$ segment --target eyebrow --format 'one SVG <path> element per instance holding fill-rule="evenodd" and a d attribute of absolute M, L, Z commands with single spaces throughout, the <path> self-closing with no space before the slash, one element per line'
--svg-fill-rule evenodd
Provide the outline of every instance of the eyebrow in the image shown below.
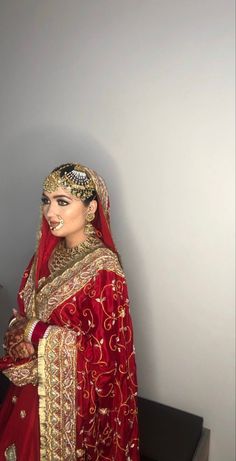
<path fill-rule="evenodd" d="M 62 194 L 63 195 L 54 195 L 51 197 L 56 199 L 59 198 L 66 198 L 70 200 L 72 200 L 72 198 L 66 195 Z M 47 198 L 49 198 L 43 191 L 42 196 L 43 196 Z"/>

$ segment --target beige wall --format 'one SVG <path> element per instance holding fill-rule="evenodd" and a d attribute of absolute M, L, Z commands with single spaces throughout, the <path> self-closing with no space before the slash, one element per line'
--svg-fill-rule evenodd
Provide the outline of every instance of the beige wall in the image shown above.
<path fill-rule="evenodd" d="M 204 416 L 206 427 L 212 428 L 210 461 L 234 461 L 234 323 L 233 282 L 234 250 L 233 227 L 233 191 L 234 171 L 233 136 L 233 2 L 226 0 L 184 1 L 144 0 L 66 0 L 3 0 L 0 4 L 0 174 L 1 200 L 0 281 L 3 285 L 1 317 L 3 328 L 10 308 L 15 302 L 15 294 L 22 270 L 34 248 L 34 238 L 38 217 L 41 180 L 51 167 L 67 160 L 81 161 L 100 171 L 107 180 L 111 192 L 114 234 L 127 272 L 135 329 L 140 395 Z"/>

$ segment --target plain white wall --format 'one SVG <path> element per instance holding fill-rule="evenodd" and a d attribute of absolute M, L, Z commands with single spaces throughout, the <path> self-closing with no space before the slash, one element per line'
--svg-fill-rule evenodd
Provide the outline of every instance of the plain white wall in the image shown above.
<path fill-rule="evenodd" d="M 66 0 L 1 0 L 0 5 L 0 175 L 1 199 L 0 258 L 1 262 L 0 281 L 5 287 L 1 292 L 1 321 L 3 330 L 11 308 L 14 304 L 21 273 L 33 250 L 42 178 L 56 165 L 68 160 L 80 161 L 98 170 L 106 179 L 111 193 L 113 231 L 127 272 L 135 331 L 140 395 L 204 416 L 204 425 L 211 429 L 211 461 L 234 461 L 234 194 L 233 105 L 234 87 L 233 64 L 233 2 L 226 0 L 187 1 L 153 0 Z"/>

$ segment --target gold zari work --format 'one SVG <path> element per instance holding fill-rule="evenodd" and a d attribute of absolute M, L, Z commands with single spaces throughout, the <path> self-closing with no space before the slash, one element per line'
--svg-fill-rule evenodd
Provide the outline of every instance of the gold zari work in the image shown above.
<path fill-rule="evenodd" d="M 37 359 L 34 359 L 29 362 L 22 365 L 16 365 L 4 370 L 3 372 L 6 377 L 17 386 L 23 386 L 27 384 L 31 384 L 36 385 L 38 380 L 37 363 Z"/>
<path fill-rule="evenodd" d="M 76 392 L 76 333 L 59 327 L 54 327 L 46 339 L 40 340 L 38 356 L 39 364 L 38 368 L 39 372 L 39 386 L 38 391 L 40 398 L 39 408 L 41 441 L 40 446 L 40 461 L 74 461 L 76 458 L 76 406 L 75 398 Z"/>

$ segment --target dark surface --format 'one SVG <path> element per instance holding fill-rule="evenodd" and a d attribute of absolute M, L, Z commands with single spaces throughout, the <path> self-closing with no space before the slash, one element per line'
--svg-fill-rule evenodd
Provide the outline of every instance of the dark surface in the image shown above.
<path fill-rule="evenodd" d="M 203 424 L 203 418 L 168 406 L 145 399 L 139 397 L 138 402 L 139 412 L 140 444 L 141 461 L 191 461 L 201 436 Z"/>
<path fill-rule="evenodd" d="M 9 380 L 0 372 L 0 405 L 3 401 L 8 388 L 9 384 Z"/>

